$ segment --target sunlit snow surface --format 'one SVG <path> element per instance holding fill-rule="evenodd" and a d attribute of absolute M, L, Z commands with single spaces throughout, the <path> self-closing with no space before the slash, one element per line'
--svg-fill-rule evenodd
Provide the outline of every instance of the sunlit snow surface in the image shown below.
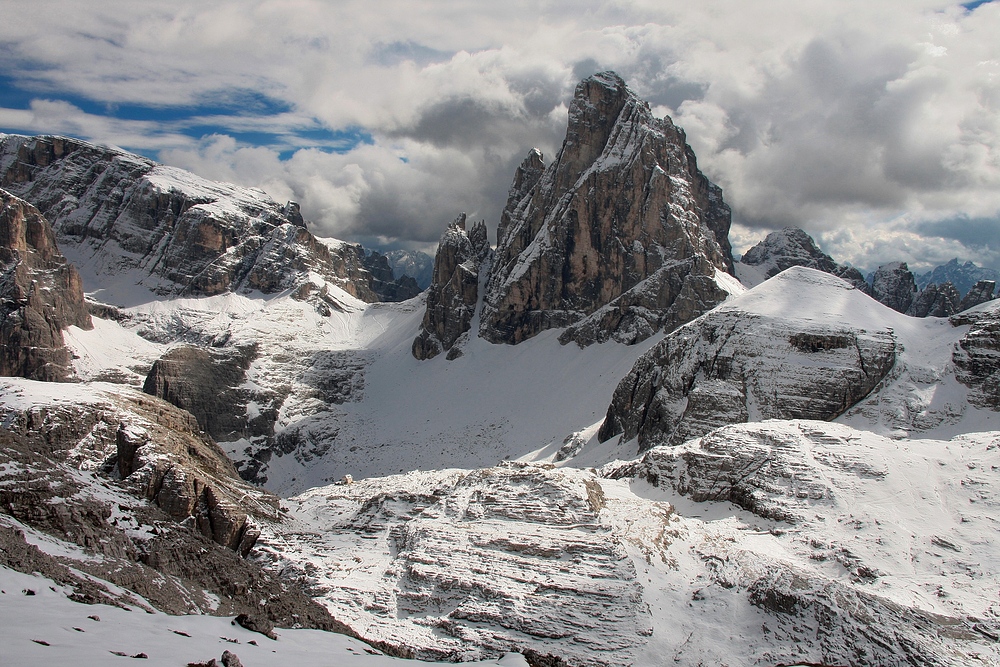
<path fill-rule="evenodd" d="M 135 658 L 143 658 L 142 665 L 176 667 L 193 662 L 219 661 L 224 651 L 233 652 L 247 667 L 315 667 L 337 665 L 348 667 L 403 667 L 422 663 L 388 657 L 361 642 L 342 635 L 313 630 L 279 630 L 276 641 L 233 624 L 232 619 L 206 616 L 173 616 L 145 611 L 138 607 L 125 609 L 104 605 L 86 605 L 67 600 L 67 592 L 46 578 L 22 574 L 0 566 L 0 664 L 13 666 L 64 664 L 82 667 L 102 667 Z M 480 664 L 513 667 L 526 664 L 521 655 L 510 655 L 501 659 L 487 661 Z"/>
<path fill-rule="evenodd" d="M 269 461 L 267 487 L 285 496 L 291 524 L 267 528 L 252 558 L 286 576 L 303 577 L 311 593 L 365 637 L 411 647 L 426 658 L 475 659 L 520 644 L 594 664 L 789 664 L 824 660 L 819 613 L 835 614 L 849 646 L 872 625 L 913 630 L 926 617 L 934 628 L 926 648 L 960 664 L 996 664 L 1000 657 L 990 637 L 1000 618 L 995 573 L 1000 570 L 996 413 L 971 408 L 951 363 L 952 348 L 966 329 L 943 320 L 906 318 L 849 289 L 829 290 L 831 277 L 800 270 L 795 281 L 781 276 L 727 302 L 720 309 L 870 329 L 891 328 L 901 345 L 896 368 L 878 392 L 834 423 L 769 422 L 723 428 L 725 441 L 753 448 L 765 443 L 774 470 L 769 492 L 791 519 L 766 519 L 723 500 L 696 503 L 669 483 L 650 485 L 650 462 L 636 463 L 636 443 L 594 438 L 617 383 L 657 337 L 640 346 L 562 346 L 551 331 L 516 346 L 491 345 L 472 337 L 459 359 L 417 362 L 409 351 L 424 311 L 421 297 L 401 304 L 365 304 L 328 285 L 340 307 L 329 316 L 287 294 L 251 294 L 168 300 L 130 298 L 120 322 L 98 321 L 93 331 L 69 331 L 77 372 L 84 381 L 114 377 L 137 385 L 153 360 L 176 343 L 259 345 L 247 384 L 290 387 L 276 429 L 302 434 L 305 447 Z M 329 353 L 360 374 L 356 395 L 343 404 L 324 403 L 304 378 Z M 813 602 L 802 615 L 784 616 L 748 600 L 762 583 Z M 228 622 L 200 618 L 184 622 L 205 623 L 195 660 L 221 655 Z M 32 396 L 23 388 L 18 402 L 68 400 L 89 389 L 86 383 Z M 166 642 L 173 617 L 131 613 Z M 695 439 L 663 457 L 688 455 L 698 462 L 718 457 Z M 68 618 L 35 626 L 56 634 L 85 624 Z M 238 460 L 254 443 L 240 441 L 222 444 Z M 379 659 L 344 646 L 333 650 L 362 661 Z M 350 486 L 324 486 L 346 474 L 360 481 Z M 43 654 L 50 644 L 27 646 L 26 660 Z M 243 646 L 237 652 L 247 665 L 255 654 Z M 569 459 L 556 454 L 574 442 Z"/>

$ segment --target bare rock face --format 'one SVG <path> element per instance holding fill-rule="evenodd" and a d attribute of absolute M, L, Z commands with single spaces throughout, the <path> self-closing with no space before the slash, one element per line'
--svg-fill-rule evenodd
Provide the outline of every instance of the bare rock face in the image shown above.
<path fill-rule="evenodd" d="M 298 286 L 313 272 L 366 302 L 383 300 L 382 292 L 408 297 L 410 288 L 375 278 L 368 266 L 378 264 L 358 245 L 320 241 L 309 232 L 295 202 L 280 205 L 261 191 L 209 181 L 179 169 L 159 165 L 140 156 L 67 138 L 0 135 L 0 185 L 33 204 L 49 219 L 64 250 L 99 274 L 117 275 L 132 271 L 137 282 L 160 294 L 212 295 L 234 290 L 259 290 L 268 294 Z"/>
<path fill-rule="evenodd" d="M 906 314 L 917 317 L 948 317 L 959 311 L 960 295 L 957 289 L 949 282 L 945 282 L 940 285 L 931 283 L 918 294 L 911 304 Z"/>
<path fill-rule="evenodd" d="M 597 667 L 632 664 L 634 655 L 650 636 L 650 613 L 642 597 L 642 581 L 628 552 L 628 540 L 617 536 L 603 519 L 604 491 L 591 472 L 512 463 L 477 471 L 432 471 L 360 482 L 318 489 L 296 499 L 291 512 L 310 532 L 264 534 L 258 548 L 259 560 L 284 576 L 309 578 L 311 594 L 364 639 L 405 657 L 439 661 L 480 660 L 515 650 L 536 656 L 531 664 Z M 370 570 L 370 585 L 356 585 L 352 574 Z M 311 534 L 313 516 L 325 525 L 321 532 Z M 381 561 L 369 560 L 377 543 Z M 318 568 L 307 565 L 311 561 L 325 564 Z"/>
<path fill-rule="evenodd" d="M 726 295 L 713 280 L 716 272 L 733 270 L 729 242 L 730 210 L 722 199 L 721 190 L 701 174 L 683 132 L 668 119 L 655 119 L 646 103 L 638 99 L 615 73 L 596 74 L 580 83 L 571 104 L 566 139 L 554 162 L 543 169 L 541 153 L 534 149 L 518 169 L 498 229 L 498 242 L 484 297 L 480 335 L 491 342 L 516 344 L 550 328 L 570 327 L 559 340 L 584 345 L 612 338 L 628 343 L 642 340 L 661 328 L 669 330 L 718 304 Z"/>
<path fill-rule="evenodd" d="M 466 231 L 466 217 L 464 213 L 451 223 L 442 237 L 435 257 L 432 282 L 427 294 L 427 302 L 421 330 L 413 344 L 412 351 L 414 357 L 421 360 L 430 359 L 446 351 L 450 360 L 461 355 L 461 346 L 456 344 L 469 329 L 477 305 L 480 268 L 488 256 L 490 251 L 484 222 L 476 223 L 470 231 Z"/>
<path fill-rule="evenodd" d="M 67 262 L 58 249 L 52 227 L 34 206 L 0 189 L 0 312 L 0 375 L 50 381 L 67 381 L 73 376 L 69 351 L 64 345 L 62 330 L 70 325 L 90 330 L 93 326 L 83 298 L 82 283 L 76 269 Z"/>
<path fill-rule="evenodd" d="M 879 267 L 874 274 L 872 282 L 872 296 L 881 303 L 899 312 L 904 313 L 909 309 L 917 294 L 915 279 L 904 262 L 893 262 Z"/>
<path fill-rule="evenodd" d="M 986 311 L 959 314 L 950 319 L 955 326 L 970 324 L 971 328 L 961 339 L 952 356 L 956 368 L 956 378 L 969 388 L 968 400 L 973 406 L 994 411 L 1000 411 L 1000 308 L 993 308 Z"/>
<path fill-rule="evenodd" d="M 768 234 L 766 238 L 747 251 L 740 260 L 739 265 L 754 267 L 762 274 L 759 278 L 768 279 L 793 266 L 800 266 L 814 269 L 835 275 L 850 283 L 863 292 L 868 293 L 870 289 L 862 274 L 854 267 L 839 264 L 831 257 L 820 250 L 813 238 L 799 228 L 787 227 L 780 231 Z"/>
<path fill-rule="evenodd" d="M 996 282 L 992 280 L 979 280 L 965 296 L 959 305 L 958 312 L 964 311 L 993 299 L 996 288 Z"/>
<path fill-rule="evenodd" d="M 153 427 L 120 425 L 115 434 L 117 467 L 123 479 L 138 495 L 152 501 L 178 522 L 190 520 L 202 535 L 245 556 L 259 535 L 245 505 L 247 485 L 239 478 L 232 463 L 216 443 L 198 432 L 198 425 L 191 415 L 151 397 L 133 398 L 134 409 L 160 411 L 158 423 Z M 272 518 L 276 515 L 276 500 L 263 495 L 269 504 L 257 504 L 262 515 Z"/>
<path fill-rule="evenodd" d="M 172 349 L 154 363 L 144 383 L 143 391 L 191 413 L 196 419 L 200 428 L 217 441 L 222 442 L 262 435 L 273 435 L 273 425 L 277 418 L 276 397 L 242 388 L 250 364 L 257 355 L 254 347 L 236 348 L 204 348 L 193 346 L 179 346 Z M 246 404 L 252 400 L 260 407 L 252 418 L 247 415 Z"/>
<path fill-rule="evenodd" d="M 602 442 L 620 434 L 625 441 L 637 437 L 640 452 L 658 445 L 677 445 L 723 425 L 771 418 L 829 420 L 838 416 L 870 393 L 894 366 L 897 342 L 889 325 L 872 331 L 850 326 L 845 318 L 839 321 L 775 313 L 768 308 L 741 307 L 740 302 L 767 292 L 772 304 L 802 284 L 813 283 L 809 298 L 839 304 L 867 298 L 842 281 L 808 269 L 792 268 L 745 295 L 673 332 L 639 359 L 617 388 L 598 436 Z"/>
<path fill-rule="evenodd" d="M 58 393 L 23 379 L 0 380 L 0 395 L 32 397 L 32 405 L 15 407 L 5 400 L 0 408 L 0 496 L 0 563 L 25 573 L 40 572 L 73 589 L 70 598 L 80 602 L 152 607 L 171 614 L 248 614 L 283 627 L 343 628 L 323 609 L 294 586 L 286 585 L 242 557 L 222 538 L 242 515 L 264 523 L 280 518 L 276 498 L 237 479 L 224 455 L 198 434 L 192 416 L 161 401 L 126 389 L 103 393 L 75 383 Z M 178 512 L 184 487 L 199 487 L 204 492 L 191 513 Z M 34 533 L 29 541 L 58 545 L 43 552 L 25 543 L 26 532 Z M 128 477 L 112 474 L 120 464 Z M 163 475 L 147 474 L 157 467 Z"/>

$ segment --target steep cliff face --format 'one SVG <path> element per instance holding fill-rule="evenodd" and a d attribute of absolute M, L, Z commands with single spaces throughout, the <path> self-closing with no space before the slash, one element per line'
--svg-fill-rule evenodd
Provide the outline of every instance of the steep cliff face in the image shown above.
<path fill-rule="evenodd" d="M 959 311 L 961 297 L 955 286 L 949 282 L 945 282 L 940 285 L 932 283 L 919 292 L 906 312 L 909 315 L 917 317 L 947 317 Z"/>
<path fill-rule="evenodd" d="M 49 219 L 63 248 L 95 274 L 112 278 L 125 274 L 160 295 L 213 295 L 228 291 L 253 290 L 271 293 L 298 286 L 313 272 L 357 297 L 370 302 L 382 300 L 379 283 L 366 265 L 366 254 L 360 246 L 318 240 L 307 229 L 296 204 L 279 205 L 262 191 L 209 181 L 179 169 L 159 165 L 140 156 L 67 138 L 0 135 L 0 185 L 35 205 Z M 391 284 L 385 293 L 400 289 Z M 401 297 L 413 296 L 412 288 Z"/>
<path fill-rule="evenodd" d="M 829 420 L 841 414 L 870 393 L 889 372 L 896 360 L 897 342 L 890 320 L 879 318 L 880 307 L 844 281 L 814 270 L 795 267 L 667 336 L 640 359 L 617 388 L 598 436 L 603 442 L 620 433 L 625 441 L 637 437 L 640 452 L 660 444 L 676 445 L 726 424 L 774 418 Z M 866 323 L 850 323 L 847 312 Z"/>
<path fill-rule="evenodd" d="M 914 277 L 904 262 L 895 262 L 878 267 L 872 278 L 872 296 L 881 303 L 901 313 L 907 312 L 917 295 L 917 290 Z"/>
<path fill-rule="evenodd" d="M 972 325 L 955 347 L 953 358 L 957 370 L 956 377 L 963 384 L 969 388 L 968 401 L 979 408 L 1000 412 L 1000 306 L 985 307 L 951 317 L 951 322 L 957 326 Z"/>
<path fill-rule="evenodd" d="M 980 280 L 972 287 L 962 300 L 958 308 L 959 312 L 967 310 L 976 306 L 987 302 L 993 299 L 996 288 L 996 282 L 992 280 Z"/>
<path fill-rule="evenodd" d="M 485 294 L 479 335 L 495 343 L 518 343 L 547 329 L 569 327 L 560 340 L 584 345 L 613 338 L 626 343 L 641 341 L 660 328 L 669 330 L 718 304 L 726 296 L 713 277 L 732 270 L 729 240 L 730 212 L 718 188 L 702 175 L 682 131 L 668 119 L 655 119 L 646 103 L 638 99 L 613 72 L 591 76 L 579 84 L 569 110 L 569 125 L 564 143 L 554 162 L 544 169 L 540 152 L 533 150 L 517 170 L 499 226 L 497 247 Z"/>
<path fill-rule="evenodd" d="M 62 330 L 70 326 L 91 329 L 92 323 L 84 303 L 81 280 L 75 268 L 67 263 L 57 247 L 52 227 L 34 206 L 0 189 L 0 344 L 0 375 L 50 381 L 65 381 L 71 378 L 70 352 L 64 345 Z"/>
<path fill-rule="evenodd" d="M 478 301 L 480 269 L 490 252 L 485 226 L 482 222 L 475 224 L 470 231 L 466 231 L 466 217 L 464 213 L 451 223 L 441 239 L 435 256 L 432 282 L 427 294 L 426 308 L 420 331 L 412 346 L 413 357 L 422 360 L 429 359 L 447 351 L 451 360 L 461 355 L 460 338 L 469 331 Z"/>

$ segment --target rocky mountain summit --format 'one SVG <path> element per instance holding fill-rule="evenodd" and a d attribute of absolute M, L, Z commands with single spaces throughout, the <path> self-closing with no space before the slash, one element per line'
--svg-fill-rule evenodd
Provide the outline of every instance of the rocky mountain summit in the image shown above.
<path fill-rule="evenodd" d="M 569 123 L 565 140 L 555 160 L 546 167 L 539 152 L 532 150 L 517 171 L 499 227 L 497 245 L 486 287 L 479 334 L 493 343 L 518 343 L 550 328 L 567 328 L 560 340 L 586 345 L 611 339 L 626 343 L 642 341 L 659 329 L 671 330 L 722 301 L 727 294 L 715 277 L 733 270 L 729 241 L 730 212 L 718 187 L 703 176 L 682 131 L 668 119 L 655 119 L 646 103 L 636 97 L 616 74 L 603 72 L 579 83 L 569 109 Z"/>
<path fill-rule="evenodd" d="M 74 375 L 70 360 L 71 353 L 65 346 L 62 331 L 71 325 L 90 330 L 93 326 L 85 304 L 80 276 L 74 267 L 68 264 L 56 245 L 55 236 L 49 223 L 34 206 L 0 189 L 0 313 L 0 340 L 2 344 L 0 355 L 0 376 L 17 376 L 46 381 L 66 381 Z"/>
<path fill-rule="evenodd" d="M 64 137 L 0 135 L 0 186 L 35 205 L 50 221 L 62 248 L 79 267 L 112 283 L 117 278 L 144 286 L 160 295 L 212 295 L 234 290 L 255 290 L 271 293 L 302 285 L 311 271 L 365 301 L 380 301 L 385 297 L 408 298 L 419 291 L 413 281 L 397 283 L 384 257 L 365 252 L 361 247 L 340 242 L 326 243 L 310 234 L 295 202 L 279 205 L 261 191 L 205 180 L 179 169 L 163 166 L 129 153 Z"/>
<path fill-rule="evenodd" d="M 763 240 L 748 250 L 742 257 L 736 267 L 736 274 L 745 285 L 752 287 L 793 266 L 800 266 L 832 274 L 845 280 L 861 291 L 870 294 L 870 287 L 860 272 L 855 268 L 845 264 L 838 264 L 831 257 L 820 250 L 813 238 L 801 229 L 791 227 L 787 227 L 780 231 L 769 233 Z"/>

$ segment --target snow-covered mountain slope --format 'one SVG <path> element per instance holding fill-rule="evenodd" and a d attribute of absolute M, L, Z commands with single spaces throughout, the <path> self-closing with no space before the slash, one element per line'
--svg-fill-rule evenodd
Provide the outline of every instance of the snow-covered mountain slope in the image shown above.
<path fill-rule="evenodd" d="M 463 357 L 449 362 L 442 357 L 421 363 L 412 357 L 411 346 L 423 316 L 422 298 L 396 304 L 366 304 L 324 283 L 331 307 L 329 315 L 290 295 L 222 295 L 213 297 L 157 300 L 118 311 L 118 322 L 96 319 L 93 332 L 70 328 L 67 336 L 78 375 L 86 379 L 122 377 L 138 383 L 155 359 L 178 342 L 199 344 L 217 350 L 254 349 L 254 358 L 235 392 L 239 400 L 224 406 L 247 421 L 264 415 L 272 423 L 273 435 L 252 435 L 221 443 L 242 471 L 283 495 L 334 481 L 348 473 L 358 478 L 421 469 L 489 466 L 507 458 L 553 455 L 576 431 L 596 428 L 620 377 L 648 346 L 597 345 L 590 349 L 559 345 L 556 330 L 518 346 L 495 346 L 475 337 L 466 344 Z"/>
<path fill-rule="evenodd" d="M 609 465 L 600 471 L 514 463 L 487 469 L 420 472 L 315 489 L 287 501 L 293 527 L 262 536 L 257 558 L 271 569 L 304 579 L 308 591 L 364 637 L 405 645 L 426 657 L 470 658 L 518 647 L 580 665 L 722 664 L 988 665 L 999 659 L 1000 612 L 993 573 L 1000 567 L 1000 506 L 994 493 L 1000 474 L 992 462 L 999 442 L 996 433 L 967 435 L 948 441 L 893 440 L 827 422 L 770 421 L 727 427 L 677 448 L 655 448 L 639 461 Z"/>
<path fill-rule="evenodd" d="M 323 243 L 310 233 L 294 201 L 281 206 L 262 191 L 204 179 L 186 171 L 156 163 L 141 156 L 64 137 L 28 137 L 0 134 L 0 185 L 37 207 L 54 227 L 62 250 L 80 271 L 88 288 L 102 303 L 133 305 L 140 302 L 146 289 L 161 295 L 213 295 L 231 291 L 259 290 L 268 294 L 299 286 L 312 271 L 365 301 L 414 296 L 419 291 L 413 281 L 394 281 L 387 261 L 380 255 L 365 252 L 361 246 L 344 243 Z"/>
<path fill-rule="evenodd" d="M 83 604 L 69 600 L 72 591 L 44 576 L 23 574 L 0 566 L 0 625 L 3 629 L 3 663 L 7 665 L 72 664 L 81 667 L 103 667 L 125 658 L 138 658 L 150 667 L 175 667 L 186 664 L 202 664 L 214 660 L 220 665 L 233 666 L 233 655 L 244 665 L 258 667 L 325 667 L 333 663 L 343 667 L 402 667 L 421 664 L 387 656 L 364 643 L 344 635 L 304 629 L 281 630 L 273 640 L 239 626 L 232 617 L 188 616 L 170 615 L 154 611 L 146 604 L 116 606 Z M 514 667 L 527 665 L 521 655 L 511 655 L 475 664 Z"/>
<path fill-rule="evenodd" d="M 854 425 L 878 432 L 958 434 L 967 430 L 1000 427 L 1000 413 L 981 402 L 982 411 L 965 400 L 971 381 L 957 382 L 953 354 L 969 328 L 939 318 L 921 319 L 905 316 L 881 304 L 835 276 L 808 268 L 793 267 L 667 336 L 642 357 L 619 385 L 599 435 L 603 441 L 618 435 L 623 442 L 637 437 L 642 450 L 659 444 L 677 444 L 725 424 L 773 418 L 833 419 L 842 416 Z"/>

